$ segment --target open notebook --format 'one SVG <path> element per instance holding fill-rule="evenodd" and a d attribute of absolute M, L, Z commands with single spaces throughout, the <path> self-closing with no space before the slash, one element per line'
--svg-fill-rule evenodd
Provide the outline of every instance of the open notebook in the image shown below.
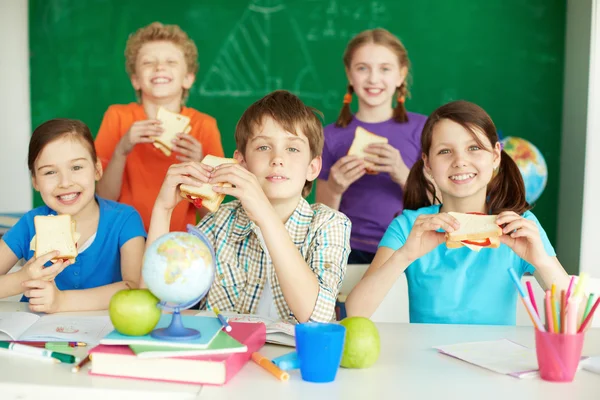
<path fill-rule="evenodd" d="M 41 316 L 33 313 L 21 312 L 0 312 L 0 340 L 39 341 L 74 341 L 90 343 L 96 343 L 109 332 L 114 329 L 108 316 L 63 316 L 47 315 Z"/>

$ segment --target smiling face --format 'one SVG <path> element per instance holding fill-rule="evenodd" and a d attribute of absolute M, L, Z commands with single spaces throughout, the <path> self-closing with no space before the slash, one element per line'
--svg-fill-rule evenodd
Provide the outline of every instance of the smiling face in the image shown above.
<path fill-rule="evenodd" d="M 441 119 L 433 128 L 429 153 L 424 158 L 427 173 L 432 175 L 435 182 L 440 189 L 445 206 L 449 205 L 452 209 L 456 209 L 456 204 L 461 203 L 461 207 L 469 204 L 471 211 L 478 211 L 485 203 L 487 187 L 493 176 L 494 170 L 498 168 L 501 154 L 500 143 L 492 147 L 490 140 L 480 129 L 473 127 L 473 133 L 461 125 L 449 119 Z"/>
<path fill-rule="evenodd" d="M 144 44 L 140 49 L 136 59 L 135 68 L 135 73 L 131 77 L 132 84 L 136 91 L 142 91 L 142 101 L 144 98 L 155 100 L 163 99 L 181 98 L 183 94 L 184 89 L 190 89 L 194 81 L 194 74 L 188 72 L 184 53 L 181 49 L 171 42 L 165 41 L 152 41 Z"/>
<path fill-rule="evenodd" d="M 75 217 L 94 205 L 95 183 L 102 175 L 102 167 L 99 161 L 94 165 L 90 151 L 82 141 L 71 135 L 66 134 L 47 144 L 40 153 L 34 163 L 34 169 L 32 179 L 32 183 L 35 189 L 39 191 L 44 203 L 59 214 L 69 214 Z"/>
<path fill-rule="evenodd" d="M 321 157 L 312 157 L 308 139 L 304 133 L 298 130 L 295 134 L 287 131 L 278 123 L 273 118 L 265 116 L 252 137 L 248 141 L 243 155 L 236 150 L 236 157 L 241 164 L 256 176 L 268 199 L 273 203 L 283 203 L 288 201 L 297 203 L 302 194 L 302 190 L 306 181 L 313 181 L 318 175 L 321 168 Z"/>
<path fill-rule="evenodd" d="M 384 107 L 391 108 L 393 99 L 397 89 L 405 80 L 407 73 L 407 68 L 401 66 L 397 55 L 385 46 L 371 43 L 368 43 L 361 46 L 353 52 L 350 64 L 346 71 L 348 79 L 358 97 L 360 107 L 375 108 Z"/>

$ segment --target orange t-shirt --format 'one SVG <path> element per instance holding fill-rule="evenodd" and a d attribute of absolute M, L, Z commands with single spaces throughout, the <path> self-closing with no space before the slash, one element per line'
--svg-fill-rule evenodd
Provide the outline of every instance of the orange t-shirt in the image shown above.
<path fill-rule="evenodd" d="M 128 154 L 124 172 L 119 202 L 131 205 L 139 212 L 143 220 L 146 230 L 148 230 L 153 206 L 169 167 L 173 164 L 179 163 L 174 152 L 169 158 L 150 143 L 136 144 L 132 151 Z M 96 150 L 104 168 L 106 168 L 120 140 L 128 131 L 134 122 L 148 119 L 142 104 L 131 103 L 124 105 L 112 105 L 107 109 L 95 142 Z M 223 158 L 224 154 L 216 121 L 213 117 L 188 107 L 183 107 L 180 114 L 190 117 L 191 135 L 201 142 L 204 156 L 209 154 Z M 186 231 L 186 224 L 196 224 L 196 209 L 189 201 L 183 201 L 177 205 L 172 214 L 170 231 Z"/>

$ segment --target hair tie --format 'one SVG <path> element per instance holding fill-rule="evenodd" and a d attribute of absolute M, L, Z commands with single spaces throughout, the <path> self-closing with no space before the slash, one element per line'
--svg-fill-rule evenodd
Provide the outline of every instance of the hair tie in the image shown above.
<path fill-rule="evenodd" d="M 403 95 L 399 95 L 397 99 L 398 103 L 404 104 L 405 100 L 405 96 Z"/>
<path fill-rule="evenodd" d="M 500 143 L 500 147 L 502 152 L 504 149 L 504 144 L 501 140 Z"/>
<path fill-rule="evenodd" d="M 346 104 L 350 104 L 352 101 L 352 94 L 348 93 L 347 92 L 344 96 L 343 103 Z"/>

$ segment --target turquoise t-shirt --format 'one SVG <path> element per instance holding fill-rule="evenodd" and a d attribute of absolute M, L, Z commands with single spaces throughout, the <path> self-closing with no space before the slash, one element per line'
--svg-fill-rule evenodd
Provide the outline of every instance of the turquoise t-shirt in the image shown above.
<path fill-rule="evenodd" d="M 479 253 L 464 247 L 457 249 L 448 249 L 444 243 L 414 262 L 405 271 L 408 285 L 410 322 L 415 323 L 480 324 L 499 325 L 514 325 L 516 321 L 517 291 L 506 270 L 512 266 L 520 277 L 526 273 L 533 273 L 535 268 L 517 255 L 507 246 L 502 243 L 498 249 L 483 248 Z M 406 210 L 392 221 L 378 247 L 386 247 L 396 250 L 403 246 L 417 217 L 422 214 L 430 214 L 439 213 L 440 204 L 415 210 Z M 522 216 L 537 223 L 545 250 L 551 257 L 556 255 L 546 233 L 533 213 L 527 211 Z"/>

